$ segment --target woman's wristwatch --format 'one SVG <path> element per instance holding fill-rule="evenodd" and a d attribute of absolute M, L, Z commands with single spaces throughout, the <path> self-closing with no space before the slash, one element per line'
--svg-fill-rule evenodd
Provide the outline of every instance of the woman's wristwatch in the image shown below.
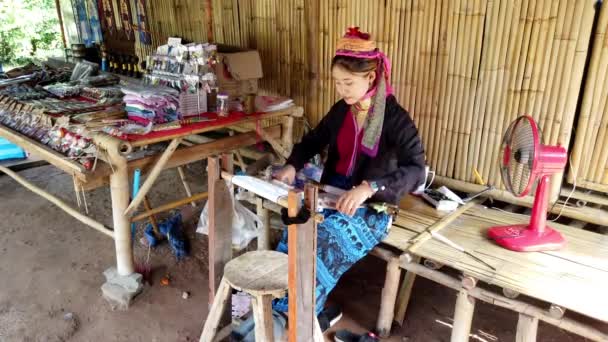
<path fill-rule="evenodd" d="M 384 190 L 384 186 L 382 186 L 382 187 L 377 184 L 377 182 L 373 181 L 369 182 L 364 180 L 363 182 L 362 180 L 362 184 L 365 184 L 369 186 L 372 191 L 372 196 L 376 193 L 381 190 Z"/>

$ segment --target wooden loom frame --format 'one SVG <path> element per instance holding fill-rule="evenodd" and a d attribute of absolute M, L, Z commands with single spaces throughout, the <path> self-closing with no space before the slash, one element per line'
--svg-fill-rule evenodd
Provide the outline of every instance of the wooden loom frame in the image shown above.
<path fill-rule="evenodd" d="M 288 332 L 289 342 L 309 341 L 322 342 L 323 338 L 316 316 L 315 307 L 316 263 L 316 248 L 317 222 L 321 219 L 315 215 L 318 189 L 314 186 L 306 185 L 304 192 L 304 205 L 313 214 L 305 223 L 289 225 L 288 282 L 289 305 L 288 320 L 289 327 Z M 209 305 L 212 304 L 221 281 L 225 265 L 232 259 L 232 209 L 231 188 L 223 183 L 232 181 L 232 155 L 221 155 L 217 157 L 208 157 L 208 163 L 209 205 L 208 209 L 209 221 Z M 287 208 L 289 217 L 295 217 L 301 208 L 299 197 L 295 192 L 290 191 L 287 200 L 280 200 L 277 204 L 283 208 Z M 269 246 L 268 239 L 269 225 L 265 225 L 260 233 L 263 243 L 258 244 L 258 250 L 266 250 Z M 219 334 L 221 338 L 230 331 L 229 318 L 225 316 L 224 323 L 228 324 Z M 261 200 L 258 205 L 258 209 L 264 210 Z M 266 211 L 265 222 L 269 218 Z"/>

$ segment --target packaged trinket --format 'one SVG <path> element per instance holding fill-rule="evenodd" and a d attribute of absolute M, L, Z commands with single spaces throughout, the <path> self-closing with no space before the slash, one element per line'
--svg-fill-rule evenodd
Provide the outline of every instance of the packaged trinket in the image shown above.
<path fill-rule="evenodd" d="M 221 93 L 217 95 L 217 112 L 218 116 L 225 117 L 229 116 L 228 101 L 229 97 L 226 93 Z"/>

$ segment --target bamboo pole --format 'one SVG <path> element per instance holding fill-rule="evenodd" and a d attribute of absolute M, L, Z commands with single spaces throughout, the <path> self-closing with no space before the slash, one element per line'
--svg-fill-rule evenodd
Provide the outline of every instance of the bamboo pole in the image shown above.
<path fill-rule="evenodd" d="M 193 201 L 198 201 L 204 199 L 208 197 L 208 192 L 200 192 L 202 193 L 195 194 L 189 197 L 183 198 L 182 199 L 164 204 L 155 208 L 150 209 L 146 208 L 146 211 L 136 215 L 131 218 L 131 222 L 135 222 L 143 220 L 151 216 L 180 207 Z"/>
<path fill-rule="evenodd" d="M 521 114 L 518 112 L 521 99 L 523 78 L 527 63 L 527 56 L 529 48 L 530 36 L 530 27 L 533 21 L 530 17 L 534 18 L 535 9 L 537 5 L 537 1 L 531 1 L 527 3 L 524 1 L 522 8 L 517 39 L 521 41 L 521 45 L 517 47 L 518 55 L 517 69 L 513 76 L 513 81 L 511 85 L 512 98 L 511 98 L 507 108 L 507 116 L 503 117 L 498 117 L 492 121 L 492 127 L 496 127 L 488 142 L 488 147 L 490 150 L 486 155 L 484 166 L 485 172 L 482 174 L 489 184 L 501 184 L 498 172 L 498 162 L 501 139 L 507 127 L 513 119 Z"/>
<path fill-rule="evenodd" d="M 470 39 L 470 43 L 474 46 L 468 48 L 474 52 L 469 66 L 467 63 L 467 70 L 472 70 L 472 75 L 467 79 L 468 85 L 468 95 L 466 98 L 466 104 L 465 109 L 466 119 L 462 124 L 464 142 L 459 143 L 460 153 L 461 154 L 458 172 L 460 179 L 466 180 L 472 178 L 472 167 L 469 166 L 470 151 L 474 150 L 471 143 L 473 131 L 472 130 L 473 121 L 476 121 L 476 114 L 474 110 L 475 99 L 477 98 L 477 87 L 479 80 L 479 71 L 481 63 L 481 55 L 482 51 L 484 22 L 487 15 L 486 7 L 484 5 L 485 0 L 477 3 L 474 15 L 473 31 L 475 34 L 475 39 Z"/>
<path fill-rule="evenodd" d="M 445 122 L 442 128 L 441 133 L 444 143 L 441 144 L 441 151 L 438 155 L 439 164 L 437 169 L 437 173 L 443 175 L 448 175 L 447 157 L 449 153 L 449 145 L 448 141 L 452 124 L 453 110 L 453 103 L 455 100 L 453 93 L 455 93 L 454 87 L 456 82 L 454 80 L 457 49 L 458 30 L 460 18 L 458 14 L 460 7 L 460 0 L 457 1 L 450 1 L 451 8 L 450 11 L 451 12 L 448 31 L 448 42 L 450 42 L 449 55 L 449 62 L 447 71 L 446 88 L 445 95 L 443 96 L 444 102 L 441 113 L 446 116 Z"/>
<path fill-rule="evenodd" d="M 403 326 L 405 317 L 411 296 L 412 291 L 414 283 L 416 278 L 416 274 L 412 272 L 406 272 L 401 286 L 399 292 L 397 300 L 397 305 L 395 311 L 395 316 L 394 320 L 401 326 Z M 420 261 L 420 257 L 414 257 L 412 262 L 419 263 Z"/>
<path fill-rule="evenodd" d="M 392 39 L 395 45 L 391 55 L 390 55 L 392 62 L 391 82 L 394 92 L 394 94 L 407 111 L 407 103 L 403 102 L 404 99 L 401 96 L 401 91 L 403 87 L 402 82 L 402 73 L 403 67 L 402 62 L 404 46 L 404 36 L 407 34 L 404 30 L 405 19 L 404 12 L 404 2 L 400 1 L 393 1 L 392 3 L 395 8 L 396 16 L 393 25 L 394 27 Z"/>
<path fill-rule="evenodd" d="M 161 234 L 160 231 L 158 227 L 156 217 L 155 219 L 154 215 L 151 215 L 149 220 L 154 232 L 155 233 L 157 237 L 162 235 Z M 144 199 L 144 206 L 146 210 L 147 211 L 152 210 L 152 208 L 149 200 L 146 196 Z"/>
<path fill-rule="evenodd" d="M 597 121 L 596 114 L 600 112 L 595 109 L 594 104 L 599 102 L 601 90 L 607 88 L 603 80 L 606 78 L 606 71 L 605 67 L 608 66 L 608 50 L 605 44 L 606 31 L 608 24 L 608 7 L 602 6 L 596 28 L 593 45 L 595 47 L 592 52 L 589 67 L 589 71 L 583 92 L 582 103 L 578 119 L 577 136 L 571 155 L 573 164 L 572 169 L 577 170 L 577 175 L 579 179 L 574 179 L 573 172 L 570 172 L 568 179 L 571 183 L 580 179 L 584 179 L 587 174 L 588 166 L 587 162 L 592 154 L 587 149 L 583 154 L 583 150 L 592 146 L 591 140 L 597 135 L 593 135 L 593 124 Z"/>
<path fill-rule="evenodd" d="M 431 68 L 433 47 L 433 19 L 435 16 L 435 1 L 429 1 L 424 4 L 423 12 L 422 37 L 420 54 L 421 56 L 421 63 L 419 64 L 421 71 L 421 78 L 417 92 L 417 96 L 420 101 L 419 112 L 419 120 L 420 126 L 418 127 L 425 145 L 429 140 L 428 136 L 429 116 L 429 111 L 428 104 L 431 99 L 431 94 L 428 92 L 431 87 Z"/>
<path fill-rule="evenodd" d="M 488 121 L 493 114 L 485 109 L 488 102 L 489 94 L 497 94 L 489 90 L 493 84 L 491 80 L 493 76 L 492 65 L 493 58 L 492 57 L 495 50 L 492 46 L 495 41 L 497 25 L 495 25 L 497 8 L 492 1 L 487 3 L 486 11 L 487 21 L 484 30 L 484 37 L 488 37 L 483 42 L 484 47 L 481 58 L 480 70 L 478 83 L 479 85 L 479 95 L 475 97 L 474 112 L 479 118 L 473 120 L 472 133 L 473 133 L 472 154 L 468 159 L 469 163 L 465 171 L 469 172 L 474 168 L 483 172 L 479 164 L 482 137 L 489 131 L 483 127 L 488 127 Z"/>
<path fill-rule="evenodd" d="M 143 200 L 145 196 L 152 187 L 163 168 L 179 145 L 181 138 L 173 139 L 167 148 L 163 153 L 159 159 L 150 172 L 144 183 L 135 197 L 128 206 L 125 211 L 123 215 L 131 216 L 134 210 L 136 210 L 139 205 Z"/>
<path fill-rule="evenodd" d="M 469 341 L 469 336 L 471 328 L 475 304 L 475 298 L 469 295 L 467 291 L 463 289 L 458 292 L 456 303 L 451 337 L 450 342 L 464 342 Z"/>
<path fill-rule="evenodd" d="M 444 2 L 440 1 L 436 9 L 434 20 L 433 35 L 433 45 L 431 59 L 431 88 L 428 101 L 428 107 L 427 137 L 428 146 L 425 146 L 427 153 L 427 165 L 431 161 L 435 152 L 436 136 L 436 131 L 438 111 L 438 105 L 441 88 L 441 83 L 443 78 L 442 69 L 444 60 L 442 55 L 444 48 L 444 41 L 443 20 L 446 13 L 447 6 L 444 6 Z"/>
<path fill-rule="evenodd" d="M 405 19 L 404 28 L 402 31 L 404 36 L 404 47 L 402 51 L 403 57 L 401 60 L 400 64 L 403 64 L 403 73 L 402 88 L 400 91 L 400 99 L 405 102 L 405 105 L 410 115 L 412 115 L 412 105 L 409 96 L 409 89 L 411 85 L 411 75 L 412 59 L 411 57 L 413 48 L 411 42 L 412 36 L 412 25 L 413 1 L 406 1 L 405 5 L 404 14 Z"/>
<path fill-rule="evenodd" d="M 503 13 L 507 11 L 506 20 L 505 22 L 502 21 L 503 14 L 499 17 L 501 22 L 498 34 L 504 38 L 500 40 L 500 45 L 496 62 L 498 71 L 493 79 L 496 84 L 492 84 L 494 88 L 490 91 L 490 94 L 497 94 L 492 100 L 488 108 L 490 115 L 497 117 L 489 121 L 505 122 L 503 118 L 510 114 L 503 108 L 507 107 L 505 103 L 508 90 L 508 84 L 509 80 L 504 77 L 505 64 L 507 63 L 505 59 L 508 53 L 509 41 L 508 37 L 504 37 L 505 23 L 507 23 L 507 29 L 518 24 L 517 17 L 521 8 L 521 1 L 518 1 L 518 6 L 514 9 L 518 12 L 514 15 L 511 3 L 505 4 L 508 8 L 503 7 L 499 10 Z M 499 149 L 499 147 L 494 139 L 494 145 L 487 147 L 486 153 L 492 153 L 489 151 L 494 151 Z M 503 128 L 499 126 L 498 130 L 493 131 L 494 137 L 502 138 Z M 485 165 L 484 168 L 489 171 L 497 162 L 497 160 L 491 159 L 492 166 Z M 492 134 L 492 131 L 488 133 Z"/>
<path fill-rule="evenodd" d="M 442 1 L 442 9 L 440 29 L 441 29 L 440 37 L 439 56 L 439 69 L 438 73 L 440 78 L 436 94 L 434 97 L 434 109 L 435 121 L 432 127 L 432 131 L 430 134 L 433 140 L 429 163 L 433 169 L 438 170 L 439 166 L 440 154 L 444 145 L 441 143 L 442 133 L 444 132 L 445 122 L 444 118 L 446 114 L 442 105 L 445 103 L 448 73 L 448 66 L 450 51 L 448 47 L 450 43 L 449 36 L 449 24 L 452 20 L 453 16 L 450 10 L 450 5 L 452 2 L 446 1 Z"/>
<path fill-rule="evenodd" d="M 529 114 L 533 116 L 537 114 L 530 111 L 530 97 L 534 91 L 532 83 L 534 80 L 534 75 L 533 73 L 537 65 L 537 52 L 541 52 L 538 45 L 539 43 L 540 31 L 542 23 L 544 10 L 547 1 L 541 0 L 537 0 L 535 11 L 532 19 L 530 31 L 530 43 L 526 62 L 526 67 L 523 75 L 521 93 L 521 98 L 519 104 L 519 112 Z"/>
<path fill-rule="evenodd" d="M 182 166 L 178 166 L 177 168 L 178 174 L 183 185 L 186 193 L 187 194 L 189 198 L 190 197 L 192 196 L 192 192 L 188 183 L 187 182 L 185 174 Z M 194 201 L 190 203 L 192 207 L 196 207 L 196 203 Z M 148 208 L 145 209 L 149 210 Z"/>
<path fill-rule="evenodd" d="M 423 78 L 423 52 L 422 54 L 423 46 L 424 31 L 426 2 L 422 0 L 415 0 L 416 7 L 415 16 L 415 30 L 416 38 L 415 36 L 414 58 L 412 62 L 416 67 L 414 70 L 414 75 L 411 99 L 413 117 L 417 124 L 421 124 L 421 117 L 422 111 L 421 100 L 418 96 L 419 92 L 422 88 Z"/>
<path fill-rule="evenodd" d="M 542 106 L 547 95 L 547 79 L 549 78 L 548 71 L 554 45 L 551 38 L 555 35 L 555 29 L 557 20 L 560 1 L 550 1 L 550 8 L 548 12 L 546 28 L 542 33 L 541 41 L 545 43 L 543 48 L 544 54 L 542 62 L 540 64 L 541 68 L 539 78 L 539 82 L 536 86 L 536 95 L 538 96 L 531 111 L 533 113 L 539 118 L 543 118 Z"/>
<path fill-rule="evenodd" d="M 519 314 L 517 326 L 516 337 L 516 342 L 535 342 L 537 333 L 538 325 L 538 318 L 537 318 L 523 314 Z"/>
<path fill-rule="evenodd" d="M 463 61 L 466 60 L 468 52 L 464 47 L 470 33 L 470 26 L 468 20 L 467 2 L 463 1 L 459 3 L 458 12 L 458 33 L 456 37 L 456 55 L 454 73 L 454 85 L 450 96 L 455 96 L 454 101 L 451 101 L 450 112 L 451 118 L 453 119 L 449 126 L 447 138 L 447 142 L 449 146 L 448 155 L 444 157 L 447 161 L 446 166 L 446 171 L 444 174 L 451 177 L 455 177 L 454 167 L 456 151 L 458 140 L 458 129 L 461 118 L 461 106 L 464 95 L 463 93 L 464 63 Z"/>
<path fill-rule="evenodd" d="M 415 70 L 414 66 L 416 62 L 415 56 L 417 52 L 416 45 L 417 24 L 418 10 L 419 12 L 418 0 L 412 0 L 410 15 L 410 29 L 408 33 L 409 38 L 408 47 L 408 56 L 407 61 L 408 65 L 407 78 L 408 81 L 405 88 L 409 112 L 412 119 L 416 119 L 415 105 L 415 101 L 412 95 L 415 85 Z"/>
<path fill-rule="evenodd" d="M 564 70 L 562 76 L 562 82 L 564 82 L 560 88 L 560 98 L 558 98 L 558 104 L 556 112 L 556 117 L 550 130 L 549 127 L 546 130 L 548 134 L 550 132 L 550 136 L 547 142 L 551 144 L 555 144 L 559 142 L 560 134 L 560 129 L 566 110 L 566 102 L 570 88 L 577 86 L 571 83 L 572 79 L 574 67 L 577 44 L 577 39 L 585 27 L 588 27 L 590 33 L 590 28 L 593 21 L 593 12 L 592 8 L 593 4 L 591 1 L 578 1 L 576 4 L 572 26 L 568 34 L 568 49 L 565 61 Z M 582 78 L 582 70 L 580 66 L 577 71 L 579 70 Z M 588 25 L 583 24 L 586 20 L 589 21 Z M 586 16 L 584 21 L 583 16 Z M 590 13 L 591 15 L 585 14 Z"/>
<path fill-rule="evenodd" d="M 495 162 L 492 158 L 492 151 L 499 146 L 490 145 L 491 141 L 495 143 L 495 136 L 504 133 L 499 131 L 504 126 L 504 122 L 510 122 L 512 117 L 517 116 L 517 110 L 512 109 L 516 106 L 517 90 L 517 76 L 524 64 L 524 58 L 521 52 L 524 44 L 524 25 L 529 6 L 528 0 L 524 0 L 516 6 L 513 27 L 515 31 L 515 37 L 511 39 L 509 59 L 510 69 L 503 117 L 499 120 L 497 115 L 491 115 L 489 122 L 490 127 L 498 127 L 501 121 L 500 127 L 489 131 L 483 136 L 480 152 L 480 165 L 479 170 L 486 182 L 494 182 L 488 178 L 491 176 L 491 165 L 489 163 Z"/>
<path fill-rule="evenodd" d="M 397 297 L 401 272 L 399 265 L 399 258 L 392 258 L 387 264 L 386 276 L 381 296 L 381 309 L 378 316 L 377 323 L 379 336 L 384 338 L 390 336 L 390 329 L 393 321 L 395 304 Z"/>
<path fill-rule="evenodd" d="M 597 152 L 593 153 L 584 153 L 582 157 L 582 163 L 581 170 L 583 174 L 581 178 L 584 180 L 593 178 L 594 172 L 598 162 L 593 160 Z M 608 76 L 603 81 L 601 86 L 598 86 L 601 92 L 599 98 L 596 109 L 592 109 L 592 112 L 597 113 L 607 113 L 607 105 L 606 96 L 608 97 Z M 599 120 L 600 122 L 595 121 L 592 125 L 590 123 L 591 132 L 587 141 L 588 146 L 598 146 L 598 137 L 602 123 L 606 118 L 605 116 L 603 120 Z M 608 61 L 608 57 L 602 55 L 602 61 Z M 604 68 L 600 68 L 599 72 L 606 71 Z M 604 51 L 608 51 L 608 49 L 603 48 Z M 597 147 L 595 147 L 596 151 Z"/>
<path fill-rule="evenodd" d="M 74 218 L 96 230 L 112 238 L 114 237 L 113 231 L 97 221 L 81 213 L 77 210 L 73 208 L 62 200 L 55 196 L 31 183 L 8 168 L 0 165 L 0 171 L 9 176 L 29 190 L 41 196 L 61 209 Z"/>

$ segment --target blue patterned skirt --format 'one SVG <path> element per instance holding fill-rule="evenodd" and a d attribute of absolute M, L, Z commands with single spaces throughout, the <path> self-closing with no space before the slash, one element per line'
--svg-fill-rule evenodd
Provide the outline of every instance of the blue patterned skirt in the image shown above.
<path fill-rule="evenodd" d="M 391 221 L 390 215 L 383 213 L 379 213 L 372 209 L 360 207 L 352 217 L 341 213 L 335 210 L 323 210 L 324 221 L 317 226 L 317 240 L 316 309 L 317 315 L 321 312 L 329 294 L 344 273 L 367 254 L 387 236 Z M 287 253 L 288 249 L 288 229 L 285 229 L 276 251 Z M 285 297 L 274 301 L 273 308 L 278 311 L 288 312 L 288 299 Z"/>

